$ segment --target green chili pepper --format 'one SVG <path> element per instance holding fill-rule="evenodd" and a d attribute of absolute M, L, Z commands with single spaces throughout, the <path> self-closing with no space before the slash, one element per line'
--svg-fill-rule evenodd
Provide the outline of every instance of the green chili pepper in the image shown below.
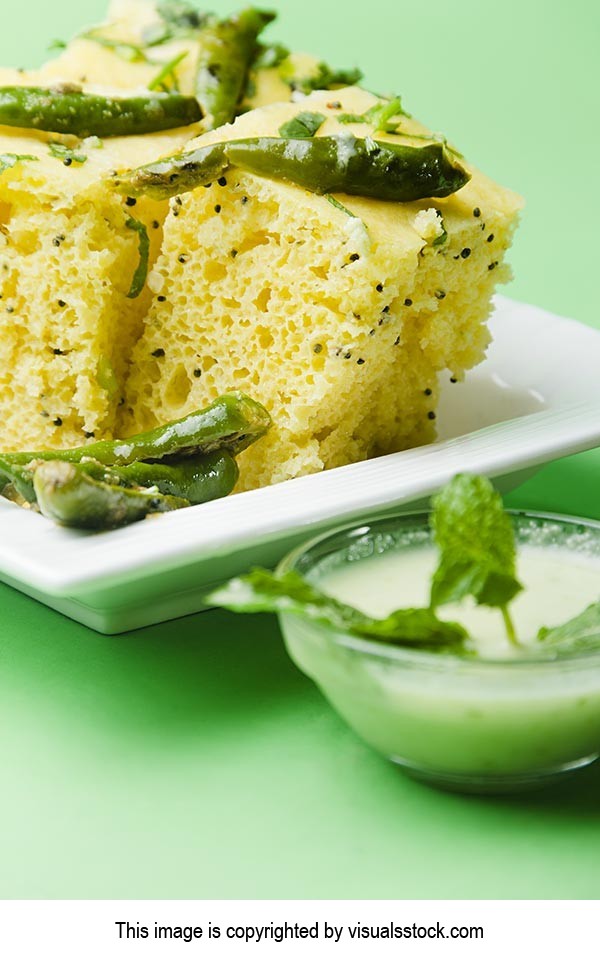
<path fill-rule="evenodd" d="M 225 156 L 225 145 L 221 143 L 199 148 L 193 151 L 172 156 L 138 168 L 118 176 L 113 182 L 118 191 L 127 196 L 136 197 L 142 195 L 147 195 L 159 200 L 168 198 L 208 184 L 219 177 L 228 166 L 228 162 Z"/>
<path fill-rule="evenodd" d="M 454 160 L 450 152 L 440 142 L 418 147 L 390 143 L 345 135 L 295 139 L 268 137 L 235 140 L 211 145 L 148 165 L 119 176 L 114 182 L 119 192 L 135 194 L 148 193 L 152 196 L 163 199 L 206 184 L 232 165 L 266 177 L 286 180 L 319 194 L 344 193 L 399 202 L 447 196 L 462 188 L 470 180 L 470 174 Z"/>
<path fill-rule="evenodd" d="M 338 192 L 400 202 L 447 196 L 464 186 L 470 178 L 468 173 L 452 159 L 442 144 L 436 143 L 419 148 L 351 136 L 319 137 L 293 140 L 269 137 L 233 141 L 226 145 L 226 155 L 231 164 L 262 176 L 289 181 L 319 194 Z"/>
<path fill-rule="evenodd" d="M 218 398 L 203 410 L 194 412 L 182 418 L 125 440 L 99 441 L 75 449 L 12 453 L 0 455 L 0 478 L 16 485 L 13 469 L 26 466 L 31 462 L 59 460 L 78 464 L 86 457 L 107 466 L 126 465 L 139 461 L 177 460 L 224 449 L 236 455 L 265 434 L 271 425 L 270 415 L 260 403 L 237 391 Z"/>
<path fill-rule="evenodd" d="M 62 525 L 91 530 L 100 530 L 120 527 L 145 518 L 149 514 L 175 510 L 189 506 L 189 501 L 152 491 L 126 488 L 95 480 L 86 471 L 84 465 L 60 461 L 49 461 L 39 465 L 34 472 L 34 486 L 38 505 L 43 515 Z"/>
<path fill-rule="evenodd" d="M 203 27 L 198 36 L 199 51 L 196 81 L 196 97 L 206 115 L 211 115 L 211 129 L 233 121 L 236 108 L 242 97 L 249 69 L 256 55 L 258 38 L 266 26 L 275 19 L 276 14 L 254 8 L 249 8 L 225 20 L 211 20 Z"/>
<path fill-rule="evenodd" d="M 195 98 L 168 93 L 112 98 L 82 92 L 77 85 L 64 84 L 49 88 L 33 87 L 0 87 L 0 125 L 41 130 L 84 137 L 93 135 L 104 137 L 144 134 L 192 124 L 202 119 L 202 112 Z"/>
<path fill-rule="evenodd" d="M 11 484 L 17 492 L 26 502 L 35 503 L 35 492 L 33 486 L 33 470 L 28 467 L 28 464 L 21 464 L 15 463 L 12 459 L 12 455 L 0 456 L 0 493 L 4 486 Z"/>
<path fill-rule="evenodd" d="M 191 504 L 200 504 L 221 498 L 231 493 L 239 477 L 239 470 L 232 454 L 223 450 L 218 450 L 211 453 L 176 461 L 150 463 L 138 461 L 128 465 L 107 467 L 99 462 L 85 460 L 80 463 L 82 470 L 95 480 L 115 486 L 143 488 L 156 488 L 162 494 L 185 499 Z"/>
<path fill-rule="evenodd" d="M 127 465 L 107 466 L 93 459 L 86 458 L 79 462 L 83 471 L 94 480 L 115 486 L 146 488 L 156 487 L 160 493 L 184 499 L 193 504 L 199 504 L 226 496 L 232 491 L 239 477 L 239 470 L 232 454 L 225 450 L 216 450 L 208 454 L 203 454 L 177 461 L 162 461 L 149 463 L 137 461 Z M 34 460 L 26 465 L 9 465 L 0 457 L 0 470 L 3 481 L 10 483 L 24 500 L 32 504 L 36 502 L 34 479 L 37 468 L 48 461 Z"/>

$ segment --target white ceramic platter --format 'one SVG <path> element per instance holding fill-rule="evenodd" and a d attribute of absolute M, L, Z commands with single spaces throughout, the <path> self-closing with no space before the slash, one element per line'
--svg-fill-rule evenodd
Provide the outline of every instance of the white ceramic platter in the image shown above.
<path fill-rule="evenodd" d="M 346 521 L 361 520 L 415 503 L 431 495 L 458 471 L 470 470 L 494 478 L 505 491 L 545 462 L 600 445 L 600 333 L 581 324 L 499 297 L 491 324 L 494 340 L 486 360 L 461 384 L 444 386 L 440 405 L 439 442 L 418 448 L 146 520 L 119 531 L 91 535 L 62 529 L 36 514 L 24 510 L 0 498 L 0 579 L 99 632 L 117 633 L 202 610 L 202 595 L 208 588 L 254 564 L 272 565 L 301 540 Z"/>

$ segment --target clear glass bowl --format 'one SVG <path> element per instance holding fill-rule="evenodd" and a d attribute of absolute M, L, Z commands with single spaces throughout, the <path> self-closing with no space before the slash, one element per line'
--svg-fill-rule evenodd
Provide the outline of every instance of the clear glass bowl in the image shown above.
<path fill-rule="evenodd" d="M 438 654 L 371 642 L 318 625 L 285 613 L 279 618 L 289 654 L 301 670 L 313 679 L 344 720 L 371 746 L 412 775 L 448 789 L 472 792 L 509 792 L 536 788 L 595 761 L 600 755 L 600 651 L 543 659 L 485 660 Z M 396 551 L 432 541 L 426 514 L 403 514 L 342 529 L 299 546 L 280 563 L 279 571 L 295 570 L 314 583 L 338 567 L 392 550 Z M 518 542 L 543 547 L 563 546 L 589 557 L 600 558 L 600 523 L 540 513 L 512 512 Z"/>

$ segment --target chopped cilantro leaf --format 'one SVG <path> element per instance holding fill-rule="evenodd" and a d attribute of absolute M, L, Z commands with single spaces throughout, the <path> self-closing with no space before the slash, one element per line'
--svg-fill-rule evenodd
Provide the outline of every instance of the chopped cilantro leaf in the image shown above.
<path fill-rule="evenodd" d="M 267 45 L 260 45 L 258 53 L 252 65 L 254 70 L 274 68 L 279 66 L 283 61 L 287 59 L 290 53 L 289 49 L 283 45 L 278 43 Z"/>
<path fill-rule="evenodd" d="M 74 149 L 72 149 L 58 142 L 50 142 L 48 146 L 50 154 L 68 165 L 75 163 L 81 165 L 85 164 L 88 159 L 86 155 Z"/>
<path fill-rule="evenodd" d="M 338 116 L 339 122 L 343 124 L 356 123 L 364 123 L 372 125 L 375 132 L 380 131 L 388 133 L 397 133 L 399 128 L 399 123 L 391 119 L 400 115 L 405 116 L 409 116 L 402 107 L 401 97 L 396 97 L 391 100 L 375 104 L 362 114 L 351 114 L 345 113 Z"/>
<path fill-rule="evenodd" d="M 79 35 L 79 38 L 93 42 L 115 53 L 115 55 L 126 61 L 131 63 L 142 62 L 151 64 L 156 62 L 148 57 L 143 46 L 110 38 L 99 33 L 95 30 L 91 30 Z"/>
<path fill-rule="evenodd" d="M 282 125 L 279 129 L 279 133 L 281 137 L 293 139 L 308 139 L 314 136 L 327 118 L 321 113 L 302 111 L 293 118 Z"/>
<path fill-rule="evenodd" d="M 173 91 L 179 92 L 176 70 L 179 65 L 187 56 L 187 51 L 183 51 L 164 64 L 157 74 L 148 84 L 148 90 L 161 90 L 165 92 Z"/>
<path fill-rule="evenodd" d="M 440 234 L 433 240 L 432 245 L 434 247 L 440 246 L 445 243 L 448 237 L 448 234 L 440 211 L 438 210 L 437 212 L 439 216 L 442 229 L 442 233 Z"/>
<path fill-rule="evenodd" d="M 14 168 L 18 163 L 28 161 L 39 161 L 38 157 L 31 155 L 21 155 L 9 153 L 0 153 L 0 174 L 4 173 L 7 170 Z"/>
<path fill-rule="evenodd" d="M 168 26 L 182 30 L 192 30 L 197 29 L 203 26 L 207 19 L 207 14 L 200 13 L 195 7 L 183 0 L 164 0 L 157 4 L 157 11 L 162 19 Z"/>
<path fill-rule="evenodd" d="M 149 236 L 145 225 L 141 222 L 133 218 L 129 217 L 126 222 L 127 228 L 136 231 L 139 237 L 139 262 L 134 274 L 127 297 L 131 299 L 137 298 L 141 293 L 145 285 L 148 273 L 150 246 Z"/>
<path fill-rule="evenodd" d="M 281 68 L 282 79 L 294 90 L 307 95 L 316 90 L 347 86 L 351 86 L 359 82 L 362 77 L 362 73 L 359 69 L 335 70 L 323 62 L 319 63 L 313 72 L 302 76 L 295 74 L 292 68 L 285 61 Z"/>
<path fill-rule="evenodd" d="M 326 194 L 325 196 L 328 202 L 333 206 L 339 210 L 345 213 L 349 217 L 357 219 L 355 214 L 354 214 L 331 194 Z"/>

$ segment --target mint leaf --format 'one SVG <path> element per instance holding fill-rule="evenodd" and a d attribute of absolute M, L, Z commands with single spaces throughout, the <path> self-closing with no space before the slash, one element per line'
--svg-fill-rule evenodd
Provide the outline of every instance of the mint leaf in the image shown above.
<path fill-rule="evenodd" d="M 439 565 L 433 576 L 431 591 L 431 608 L 461 599 L 471 594 L 479 604 L 505 609 L 508 602 L 523 588 L 516 578 L 516 550 L 514 532 L 510 518 L 504 511 L 500 497 L 488 480 L 479 476 L 459 474 L 433 500 L 432 526 L 435 540 L 440 551 Z"/>
<path fill-rule="evenodd" d="M 18 163 L 26 161 L 39 161 L 38 157 L 31 155 L 23 155 L 8 153 L 0 153 L 0 174 L 4 173 L 7 170 L 14 168 Z"/>
<path fill-rule="evenodd" d="M 137 298 L 141 293 L 145 285 L 147 277 L 149 264 L 150 244 L 148 233 L 145 225 L 141 222 L 129 216 L 126 222 L 126 227 L 137 232 L 139 237 L 139 262 L 134 274 L 127 297 L 131 299 Z"/>
<path fill-rule="evenodd" d="M 68 166 L 74 163 L 81 165 L 85 164 L 88 159 L 86 155 L 57 142 L 50 142 L 48 146 L 50 154 L 57 159 L 61 159 L 64 164 Z"/>
<path fill-rule="evenodd" d="M 562 625 L 553 628 L 543 627 L 538 631 L 538 640 L 543 641 L 545 646 L 552 646 L 557 653 L 581 652 L 591 650 L 600 650 L 600 601 L 590 605 L 582 612 Z"/>
<path fill-rule="evenodd" d="M 430 609 L 409 608 L 396 610 L 384 619 L 368 619 L 355 625 L 353 633 L 376 641 L 395 643 L 401 646 L 450 651 L 454 649 L 466 653 L 467 649 L 464 643 L 467 637 L 467 633 L 463 626 L 454 622 L 441 621 Z"/>
<path fill-rule="evenodd" d="M 279 136 L 292 139 L 307 139 L 312 138 L 324 122 L 326 118 L 323 114 L 314 112 L 303 111 L 282 125 L 279 129 Z"/>
<path fill-rule="evenodd" d="M 440 621 L 430 609 L 407 609 L 395 611 L 384 619 L 374 619 L 354 608 L 344 604 L 325 594 L 293 571 L 279 575 L 257 568 L 244 576 L 235 579 L 205 597 L 207 602 L 238 612 L 272 612 L 293 614 L 333 629 L 372 640 L 422 649 L 466 651 L 464 643 L 467 633 L 459 624 Z"/>

